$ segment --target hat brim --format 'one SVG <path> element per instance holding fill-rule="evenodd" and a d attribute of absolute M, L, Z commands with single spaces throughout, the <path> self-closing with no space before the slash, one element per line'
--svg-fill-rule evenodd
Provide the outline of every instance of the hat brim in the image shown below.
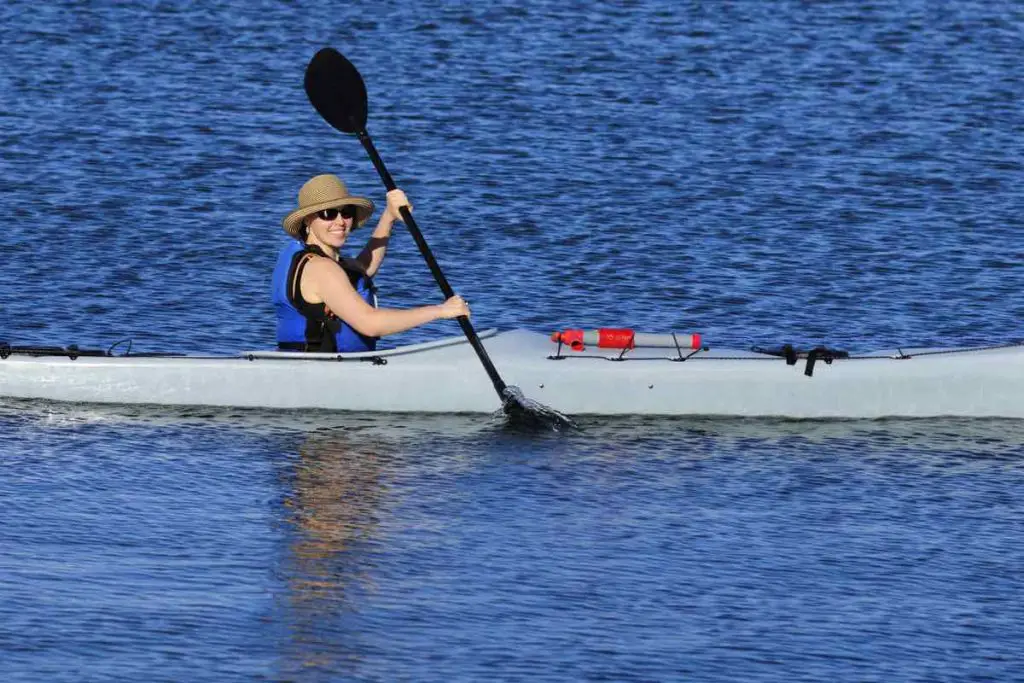
<path fill-rule="evenodd" d="M 292 212 L 281 221 L 285 231 L 294 238 L 300 238 L 303 219 L 322 210 L 350 205 L 357 207 L 357 218 L 353 229 L 360 227 L 370 218 L 374 210 L 374 204 L 371 200 L 362 197 L 350 196 L 303 207 Z"/>

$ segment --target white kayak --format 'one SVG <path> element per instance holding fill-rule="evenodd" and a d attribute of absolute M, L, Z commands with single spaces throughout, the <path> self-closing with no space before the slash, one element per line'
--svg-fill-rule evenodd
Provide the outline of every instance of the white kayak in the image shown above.
<path fill-rule="evenodd" d="M 1024 418 L 1024 345 L 947 349 L 907 349 L 850 355 L 829 349 L 760 351 L 705 348 L 676 345 L 676 336 L 650 335 L 652 345 L 618 349 L 556 343 L 543 334 L 524 330 L 488 331 L 479 336 L 506 383 L 519 387 L 525 396 L 569 415 L 702 415 L 816 418 L 936 417 L 941 416 Z M 390 412 L 493 413 L 501 407 L 498 395 L 470 345 L 460 337 L 366 353 L 337 354 L 255 351 L 223 356 L 177 355 L 140 355 L 0 346 L 0 396 L 88 403 L 221 406 L 284 409 L 311 408 L 331 410 Z"/>

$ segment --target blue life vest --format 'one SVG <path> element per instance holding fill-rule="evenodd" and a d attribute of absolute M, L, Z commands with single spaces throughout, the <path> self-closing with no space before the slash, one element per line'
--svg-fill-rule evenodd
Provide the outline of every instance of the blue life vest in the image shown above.
<path fill-rule="evenodd" d="M 303 268 L 314 255 L 326 256 L 318 247 L 290 239 L 279 254 L 272 278 L 272 300 L 276 311 L 278 348 L 285 350 L 332 352 L 355 352 L 376 350 L 377 337 L 364 336 L 328 310 L 324 303 L 312 304 L 302 298 L 300 285 Z M 339 264 L 349 277 L 356 291 L 370 306 L 377 307 L 376 289 L 360 263 L 343 258 Z"/>

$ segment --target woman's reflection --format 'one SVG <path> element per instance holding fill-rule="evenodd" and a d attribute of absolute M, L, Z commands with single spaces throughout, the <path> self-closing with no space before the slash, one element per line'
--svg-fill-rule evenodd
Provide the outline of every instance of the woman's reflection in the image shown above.
<path fill-rule="evenodd" d="M 373 435 L 340 430 L 313 433 L 301 446 L 292 472 L 291 495 L 284 501 L 290 526 L 287 555 L 282 567 L 287 585 L 286 623 L 290 631 L 284 665 L 293 674 L 299 671 L 340 671 L 360 660 L 359 634 L 347 628 L 346 616 L 355 611 L 354 594 L 372 590 L 373 557 L 379 531 L 381 509 L 387 495 L 388 466 L 393 460 L 388 446 Z"/>

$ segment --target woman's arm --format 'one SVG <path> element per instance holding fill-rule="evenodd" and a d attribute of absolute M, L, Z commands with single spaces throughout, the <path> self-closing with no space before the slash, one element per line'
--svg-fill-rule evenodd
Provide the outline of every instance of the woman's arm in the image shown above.
<path fill-rule="evenodd" d="M 311 260 L 304 271 L 301 285 L 303 298 L 310 303 L 325 303 L 332 312 L 361 334 L 376 337 L 402 332 L 439 319 L 447 319 L 470 314 L 468 306 L 461 297 L 455 296 L 438 305 L 430 305 L 409 309 L 379 309 L 368 305 L 352 286 L 346 273 L 335 263 L 325 258 L 319 257 Z"/>
<path fill-rule="evenodd" d="M 378 224 L 364 248 L 357 258 L 366 270 L 367 275 L 373 277 L 378 271 L 383 261 L 394 223 L 401 220 L 400 208 L 407 205 L 411 212 L 411 207 L 406 196 L 403 191 L 396 189 L 387 193 L 387 207 L 378 220 Z"/>

